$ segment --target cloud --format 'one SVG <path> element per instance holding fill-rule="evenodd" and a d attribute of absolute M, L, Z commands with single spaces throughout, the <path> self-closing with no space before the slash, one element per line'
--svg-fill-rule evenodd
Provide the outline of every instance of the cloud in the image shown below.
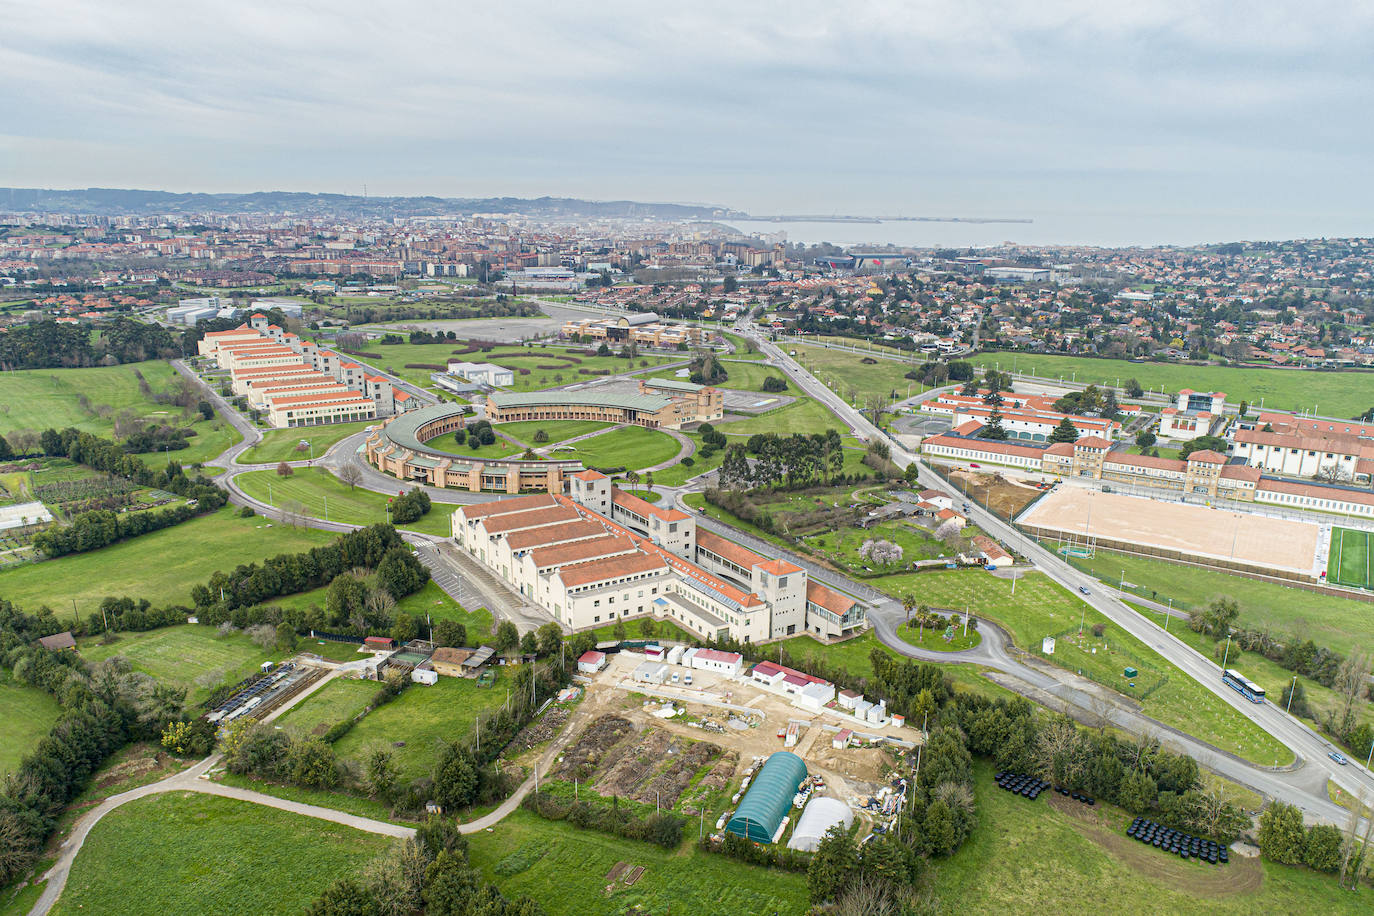
<path fill-rule="evenodd" d="M 62 186 L 96 184 L 206 190 L 355 190 L 364 180 L 379 193 L 568 193 L 601 197 L 708 200 L 760 210 L 916 210 L 932 200 L 970 212 L 1033 210 L 1117 176 L 1111 199 L 1136 204 L 1222 207 L 1254 202 L 1277 187 L 1301 185 L 1316 215 L 1325 205 L 1367 209 L 1374 200 L 1361 161 L 1374 132 L 1363 112 L 1374 88 L 1374 8 L 1358 4 L 1051 0 L 1039 2 L 696 3 L 658 7 L 612 0 L 598 3 L 240 2 L 235 4 L 0 0 L 0 76 L 7 84 L 1 151 L 15 184 Z"/>

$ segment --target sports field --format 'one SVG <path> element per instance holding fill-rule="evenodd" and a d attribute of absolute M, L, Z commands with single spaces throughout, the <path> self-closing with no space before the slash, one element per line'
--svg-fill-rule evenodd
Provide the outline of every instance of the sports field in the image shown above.
<path fill-rule="evenodd" d="M 1065 485 L 1042 497 L 1030 510 L 1018 519 L 1021 523 L 1057 532 L 1078 542 L 1109 539 L 1247 565 L 1262 570 L 1279 569 L 1312 575 L 1320 529 L 1317 524 L 1121 494 L 1111 494 Z"/>
<path fill-rule="evenodd" d="M 98 913 L 107 916 L 196 913 L 229 916 L 303 912 L 313 899 L 336 879 L 356 871 L 389 845 L 391 839 L 324 821 L 242 801 L 190 793 L 169 793 L 128 802 L 96 823 L 73 864 L 67 884 L 52 914 Z"/>
<path fill-rule="evenodd" d="M 1374 589 L 1374 579 L 1371 575 L 1370 532 L 1333 526 L 1328 562 L 1327 580 L 1335 584 L 1366 589 Z"/>

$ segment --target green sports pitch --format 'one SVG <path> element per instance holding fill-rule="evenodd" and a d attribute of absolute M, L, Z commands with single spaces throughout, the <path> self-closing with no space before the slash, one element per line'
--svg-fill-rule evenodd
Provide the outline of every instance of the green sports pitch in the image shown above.
<path fill-rule="evenodd" d="M 1333 526 L 1328 562 L 1327 578 L 1328 582 L 1345 586 L 1374 590 L 1374 579 L 1371 575 L 1371 533 L 1364 531 Z"/>

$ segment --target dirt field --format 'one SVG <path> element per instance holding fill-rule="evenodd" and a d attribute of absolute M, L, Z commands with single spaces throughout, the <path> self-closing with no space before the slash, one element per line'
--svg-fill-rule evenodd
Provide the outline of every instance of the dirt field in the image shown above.
<path fill-rule="evenodd" d="M 1320 530 L 1316 524 L 1120 494 L 1109 494 L 1066 485 L 1048 494 L 1019 521 L 1025 524 L 1058 531 L 1078 541 L 1109 538 L 1152 547 L 1176 550 L 1197 556 L 1239 562 L 1262 568 L 1276 568 L 1312 575 Z"/>
<path fill-rule="evenodd" d="M 992 512 L 1002 518 L 1012 518 L 1042 492 L 1033 487 L 1012 482 L 998 474 L 962 470 L 950 472 L 948 476 L 953 483 L 980 502 L 986 502 Z"/>

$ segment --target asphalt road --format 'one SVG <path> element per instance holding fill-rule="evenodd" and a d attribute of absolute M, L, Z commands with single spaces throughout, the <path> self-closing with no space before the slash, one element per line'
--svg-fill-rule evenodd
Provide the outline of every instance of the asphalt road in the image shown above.
<path fill-rule="evenodd" d="M 1272 703 L 1253 704 L 1222 683 L 1220 666 L 1207 659 L 1150 620 L 1133 611 L 1093 577 L 1080 572 L 974 503 L 967 514 L 979 527 L 1015 547 L 1043 573 L 1067 589 L 1082 593 L 1085 601 L 1291 749 L 1298 759 L 1294 767 L 1285 771 L 1274 771 L 1214 752 L 1196 755 L 1201 763 L 1228 778 L 1298 805 L 1308 814 L 1335 823 L 1343 823 L 1348 813 L 1328 799 L 1327 778 L 1349 794 L 1374 799 L 1374 776 L 1356 761 L 1343 767 L 1326 757 L 1336 746 Z M 771 363 L 783 369 L 803 391 L 825 404 L 861 438 L 885 440 L 891 447 L 893 460 L 903 468 L 918 459 L 818 381 L 750 324 L 740 323 L 734 330 L 754 338 Z M 938 475 L 921 465 L 917 482 L 922 486 L 957 495 Z M 873 619 L 880 638 L 890 621 L 891 607 L 879 605 Z"/>

